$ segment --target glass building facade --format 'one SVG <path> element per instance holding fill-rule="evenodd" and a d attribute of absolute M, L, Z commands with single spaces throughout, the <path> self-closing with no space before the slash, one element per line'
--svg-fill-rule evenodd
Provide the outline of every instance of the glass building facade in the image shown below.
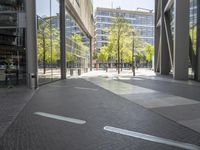
<path fill-rule="evenodd" d="M 26 32 L 24 24 L 25 19 L 23 18 L 25 14 L 24 1 L 22 0 L 1 0 L 0 3 L 0 86 L 10 85 L 11 84 L 13 85 L 22 84 L 26 82 L 26 57 L 25 38 L 25 34 Z"/>
<path fill-rule="evenodd" d="M 200 57 L 199 53 L 200 49 L 200 27 L 199 29 L 200 23 L 200 1 L 196 0 L 170 1 L 171 0 L 162 1 L 156 0 L 155 11 L 156 13 L 155 18 L 155 22 L 158 26 L 155 26 L 155 55 L 158 57 L 155 57 L 155 71 L 165 75 L 170 73 L 173 74 L 174 79 L 183 80 L 193 79 L 194 80 L 200 81 Z"/>
<path fill-rule="evenodd" d="M 90 66 L 91 60 L 91 43 L 93 36 L 93 17 L 91 17 L 93 13 L 92 0 L 83 1 L 75 0 L 66 1 L 68 0 L 0 0 L 0 86 L 26 85 L 31 88 L 36 88 L 38 85 L 48 83 L 60 79 L 65 79 L 67 75 L 74 75 L 76 72 L 79 75 L 87 71 Z M 64 16 L 65 19 L 60 19 Z"/>
<path fill-rule="evenodd" d="M 77 75 L 79 69 L 80 70 L 83 72 L 86 72 L 89 67 L 90 51 L 90 40 L 82 30 L 73 18 L 68 12 L 66 9 L 66 59 L 67 75 L 70 75 L 70 71 Z"/>
<path fill-rule="evenodd" d="M 113 18 L 119 15 L 122 16 L 131 23 L 136 30 L 140 33 L 141 39 L 145 42 L 147 42 L 153 45 L 154 43 L 154 14 L 150 12 L 134 11 L 129 11 L 118 9 L 117 9 L 97 8 L 95 14 L 95 19 L 96 45 L 96 51 L 98 52 L 101 47 L 107 44 L 108 40 L 108 33 L 104 31 L 106 30 L 104 29 L 111 27 Z"/>
<path fill-rule="evenodd" d="M 60 79 L 60 71 L 61 73 L 60 66 L 60 17 L 59 12 L 60 14 L 59 1 L 55 0 L 46 0 L 40 1 L 42 0 L 36 0 L 36 4 L 37 22 L 37 41 L 38 57 L 37 55 L 38 61 L 38 75 L 39 83 L 41 84 L 55 80 Z M 44 8 L 44 2 L 45 4 L 45 11 Z"/>
<path fill-rule="evenodd" d="M 39 83 L 41 84 L 55 80 L 60 79 L 61 72 L 60 68 L 61 64 L 60 65 L 61 60 L 60 55 L 60 18 L 59 1 L 55 0 L 46 0 L 42 1 L 40 0 L 36 0 L 37 12 L 37 37 L 38 59 L 38 73 Z M 82 72 L 86 72 L 89 66 L 90 50 L 90 40 L 82 30 L 77 23 L 73 17 L 69 14 L 67 8 L 66 11 L 65 18 L 65 22 L 66 28 L 65 26 L 66 46 L 66 65 L 67 75 L 77 75 L 79 70 Z M 45 12 L 43 6 L 45 2 L 46 8 Z M 80 4 L 78 0 L 78 6 Z"/>
<path fill-rule="evenodd" d="M 197 78 L 197 76 L 196 76 L 198 72 L 198 63 L 197 65 L 198 55 L 197 57 L 198 53 L 197 40 L 197 24 L 198 18 L 197 20 L 198 9 L 197 0 L 190 0 L 190 24 L 189 29 L 190 39 L 189 43 L 190 41 L 190 49 L 189 56 L 190 60 L 189 67 L 189 77 L 193 79 Z"/>

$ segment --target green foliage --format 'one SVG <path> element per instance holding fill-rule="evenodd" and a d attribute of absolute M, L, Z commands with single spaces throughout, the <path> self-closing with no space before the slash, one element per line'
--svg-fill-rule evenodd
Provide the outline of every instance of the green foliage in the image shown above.
<path fill-rule="evenodd" d="M 123 17 L 117 17 L 113 19 L 113 24 L 110 29 L 104 29 L 104 32 L 109 32 L 107 49 L 108 57 L 108 61 L 110 60 L 114 60 L 118 59 L 118 49 L 120 53 L 120 59 L 127 63 L 128 63 L 132 62 L 132 58 L 133 40 L 134 42 L 134 47 L 136 48 L 140 48 L 144 47 L 144 43 L 140 38 L 140 37 L 139 33 L 135 30 L 134 31 L 133 27 L 130 22 L 129 22 Z M 102 48 L 105 49 L 105 47 Z M 134 38 L 133 36 L 134 34 Z"/>
<path fill-rule="evenodd" d="M 194 54 L 196 54 L 196 52 L 197 46 L 196 48 L 197 42 L 197 26 L 192 26 L 194 27 L 190 28 L 190 35 L 192 42 L 192 43 Z"/>
<path fill-rule="evenodd" d="M 142 60 L 143 60 L 145 56 L 142 50 L 143 49 L 138 49 L 136 53 L 135 54 L 135 60 L 140 63 L 141 61 Z"/>
<path fill-rule="evenodd" d="M 39 19 L 38 22 L 38 31 L 37 38 L 38 56 L 38 61 L 40 62 L 44 62 L 49 64 L 52 63 L 56 63 L 59 59 L 60 61 L 60 38 L 58 29 L 52 28 L 51 30 L 50 28 L 48 20 L 50 19 L 46 19 L 46 21 Z"/>
<path fill-rule="evenodd" d="M 99 54 L 98 55 L 98 59 L 103 62 L 109 61 L 108 60 L 109 55 L 108 52 L 108 48 L 109 47 L 106 46 L 102 47 Z"/>
<path fill-rule="evenodd" d="M 75 53 L 67 51 L 66 52 L 66 62 L 75 62 L 77 57 L 76 57 Z"/>
<path fill-rule="evenodd" d="M 109 30 L 108 45 L 109 60 L 116 59 L 117 59 L 118 53 L 118 49 L 122 58 L 126 52 L 126 55 L 131 53 L 127 53 L 132 49 L 131 42 L 132 40 L 129 35 L 131 30 L 132 30 L 132 27 L 130 23 L 122 17 L 117 17 L 113 20 L 113 24 Z M 126 56 L 126 61 L 129 60 Z"/>
<path fill-rule="evenodd" d="M 72 36 L 72 40 L 78 43 L 82 43 L 82 38 L 80 34 L 75 34 Z"/>
<path fill-rule="evenodd" d="M 89 48 L 85 45 L 84 44 L 82 38 L 83 37 L 79 34 L 74 34 L 72 37 L 72 42 L 74 42 L 75 47 L 74 47 L 72 56 L 73 55 L 71 58 L 74 60 L 76 59 L 77 55 L 82 56 L 80 57 L 85 57 L 87 56 L 89 52 Z"/>
<path fill-rule="evenodd" d="M 95 52 L 93 52 L 93 58 L 94 60 L 98 59 L 98 54 Z"/>
<path fill-rule="evenodd" d="M 146 44 L 146 45 L 144 49 L 145 55 L 147 62 L 151 62 L 152 60 L 152 58 L 154 54 L 154 49 L 153 45 L 150 44 Z"/>
<path fill-rule="evenodd" d="M 131 63 L 133 58 L 132 57 L 132 51 L 130 50 L 126 51 L 124 53 L 124 62 L 127 63 Z"/>

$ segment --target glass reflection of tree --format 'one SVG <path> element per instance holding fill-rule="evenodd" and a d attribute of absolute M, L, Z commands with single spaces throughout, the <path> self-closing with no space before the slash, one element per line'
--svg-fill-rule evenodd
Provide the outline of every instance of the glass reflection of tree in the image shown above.
<path fill-rule="evenodd" d="M 88 51 L 89 53 L 89 48 L 85 45 L 84 44 L 82 37 L 80 34 L 74 34 L 72 37 L 72 39 L 76 46 L 75 47 L 73 53 L 74 58 L 72 59 L 75 59 L 79 61 L 78 63 L 77 61 L 77 66 L 80 67 L 84 66 L 82 64 L 83 61 L 84 63 L 87 56 Z"/>
<path fill-rule="evenodd" d="M 59 49 L 60 45 L 59 36 L 59 30 L 55 28 L 50 29 L 50 27 L 49 20 L 52 18 L 47 18 L 43 19 L 38 16 L 38 35 L 37 39 L 38 45 L 38 59 L 39 63 L 43 63 L 43 74 L 47 74 L 46 73 L 47 64 L 53 64 L 57 63 L 57 62 L 60 58 L 60 53 Z M 52 38 L 49 37 L 53 36 L 52 37 Z"/>
<path fill-rule="evenodd" d="M 197 46 L 196 48 L 197 44 L 197 27 L 195 24 L 192 28 L 191 26 L 190 33 L 190 35 L 192 43 L 193 51 L 196 56 L 196 52 Z"/>

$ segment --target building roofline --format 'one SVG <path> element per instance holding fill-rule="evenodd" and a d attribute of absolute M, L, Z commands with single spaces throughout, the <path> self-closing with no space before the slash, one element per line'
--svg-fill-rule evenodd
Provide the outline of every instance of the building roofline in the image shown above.
<path fill-rule="evenodd" d="M 100 10 L 107 11 L 117 12 L 132 13 L 137 14 L 150 15 L 154 15 L 154 13 L 152 12 L 141 11 L 135 10 L 129 10 L 114 8 L 109 8 L 97 7 L 95 11 L 95 12 L 98 11 L 102 11 Z"/>

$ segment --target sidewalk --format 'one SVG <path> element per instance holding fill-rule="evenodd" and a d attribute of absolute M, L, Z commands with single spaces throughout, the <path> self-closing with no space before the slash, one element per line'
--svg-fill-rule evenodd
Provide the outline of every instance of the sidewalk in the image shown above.
<path fill-rule="evenodd" d="M 0 141 L 0 149 L 3 150 L 72 150 L 184 150 L 200 150 L 200 134 L 189 129 L 150 110 L 140 106 L 133 102 L 116 94 L 114 94 L 94 84 L 83 79 L 69 79 L 42 86 L 36 93 L 26 107 L 25 107 L 2 137 Z M 128 92 L 129 87 L 125 87 L 124 91 Z M 137 93 L 139 89 L 132 89 Z M 145 93 L 152 92 L 146 89 Z"/>
<path fill-rule="evenodd" d="M 191 81 L 177 81 L 160 76 L 158 77 L 151 71 L 143 69 L 144 70 L 136 70 L 136 77 L 132 77 L 131 71 L 124 71 L 119 75 L 114 71 L 111 70 L 110 72 L 106 73 L 102 71 L 95 71 L 88 74 L 84 76 L 87 80 L 107 90 L 125 98 L 150 110 L 160 114 L 163 116 L 200 133 L 200 88 L 199 83 Z M 99 76 L 97 78 L 93 76 Z"/>
<path fill-rule="evenodd" d="M 0 137 L 3 135 L 6 130 L 11 124 L 14 120 L 31 98 L 33 95 L 34 91 L 30 90 L 25 87 L 16 87 L 14 88 L 1 88 L 0 91 Z"/>
<path fill-rule="evenodd" d="M 119 149 L 128 150 L 200 150 L 200 130 L 199 126 L 200 114 L 200 95 L 198 86 L 194 85 L 189 85 L 186 83 L 172 82 L 168 79 L 162 77 L 158 80 L 152 71 L 144 71 L 137 70 L 136 75 L 140 74 L 140 76 L 132 77 L 132 73 L 126 69 L 122 74 L 118 76 L 115 70 L 111 70 L 107 73 L 104 71 L 96 71 L 90 72 L 81 76 L 59 81 L 42 86 L 35 92 L 22 87 L 18 88 L 8 89 L 0 91 L 1 98 L 0 113 L 0 125 L 1 129 L 0 146 L 0 150 L 68 150 L 115 150 Z"/>
<path fill-rule="evenodd" d="M 200 82 L 194 81 L 193 80 L 183 81 L 175 80 L 171 77 L 173 76 L 161 75 L 157 74 L 153 71 L 151 69 L 145 68 L 140 68 L 135 70 L 135 75 L 134 79 L 137 80 L 137 78 L 147 79 L 151 80 L 162 81 L 175 83 L 179 83 L 183 84 L 188 85 L 200 86 Z M 104 70 L 93 70 L 92 72 L 88 72 L 88 73 L 82 75 L 83 78 L 99 76 L 97 77 L 105 77 L 109 78 L 125 80 L 129 80 L 133 78 L 133 75 L 132 70 L 128 69 L 123 69 L 123 70 L 118 76 L 118 72 L 117 74 L 116 69 L 112 68 L 113 69 L 108 69 L 108 72 L 107 72 Z"/>

